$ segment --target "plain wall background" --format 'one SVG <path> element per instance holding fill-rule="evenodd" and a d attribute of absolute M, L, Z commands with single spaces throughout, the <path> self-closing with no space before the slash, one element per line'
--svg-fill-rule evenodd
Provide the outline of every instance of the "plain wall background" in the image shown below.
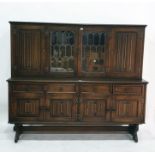
<path fill-rule="evenodd" d="M 12 3 L 11 1 L 0 2 L 0 109 L 6 110 L 6 115 L 3 117 L 7 117 L 7 112 L 6 108 L 8 103 L 8 91 L 6 79 L 10 78 L 10 29 L 8 21 L 24 21 L 47 22 L 52 22 L 75 23 L 91 23 L 114 24 L 147 24 L 145 38 L 144 60 L 143 67 L 143 78 L 149 82 L 147 93 L 146 118 L 146 127 L 155 135 L 155 78 L 155 16 L 155 1 L 147 0 L 71 0 L 51 0 L 50 2 L 46 0 L 41 1 L 27 0 L 27 2 L 21 2 L 17 1 Z"/>

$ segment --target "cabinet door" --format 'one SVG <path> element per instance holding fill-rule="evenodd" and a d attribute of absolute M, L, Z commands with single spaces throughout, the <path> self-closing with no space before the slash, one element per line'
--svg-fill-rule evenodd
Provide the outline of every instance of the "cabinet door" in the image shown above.
<path fill-rule="evenodd" d="M 12 45 L 12 76 L 19 76 L 40 75 L 41 73 L 41 61 L 42 55 L 41 57 L 42 52 L 41 47 L 41 27 L 37 26 L 20 26 L 16 27 L 12 27 L 12 39 L 11 37 Z"/>
<path fill-rule="evenodd" d="M 82 97 L 80 103 L 79 116 L 79 120 L 83 122 L 87 122 L 91 124 L 103 123 L 110 120 L 110 112 L 108 111 L 110 103 L 110 99 L 107 97 L 97 98 L 99 97 L 93 97 L 92 95 L 87 94 L 87 96 L 92 96 L 92 97 Z"/>
<path fill-rule="evenodd" d="M 56 76 L 73 76 L 76 74 L 77 70 L 77 47 L 78 35 L 76 25 L 75 27 L 69 26 L 62 26 L 58 25 L 60 26 L 51 26 L 46 29 L 45 36 L 45 44 L 44 44 L 46 52 L 45 58 L 44 71 L 44 72 L 53 77 Z"/>
<path fill-rule="evenodd" d="M 142 73 L 142 64 L 143 56 L 144 28 L 113 28 L 112 33 L 112 44 L 113 48 L 110 52 L 110 61 L 111 59 L 109 66 L 110 68 L 108 73 L 107 74 L 108 76 L 113 77 L 125 77 L 140 78 Z"/>
<path fill-rule="evenodd" d="M 109 43 L 110 35 L 110 29 L 102 27 L 94 27 L 84 26 L 80 28 L 80 42 L 79 47 L 80 51 L 79 56 L 79 65 L 78 63 L 79 75 L 82 76 L 93 76 L 97 77 L 101 76 L 105 76 L 105 74 L 108 68 L 107 69 L 108 61 Z"/>
<path fill-rule="evenodd" d="M 45 115 L 44 118 L 46 121 L 55 122 L 61 122 L 61 123 L 65 122 L 69 122 L 74 121 L 76 120 L 77 112 L 77 106 L 75 100 L 75 95 L 71 94 L 63 93 L 51 93 L 47 95 L 47 102 L 48 110 Z"/>
<path fill-rule="evenodd" d="M 41 116 L 41 112 L 40 110 L 43 103 L 43 95 L 40 93 L 13 93 L 10 102 L 10 119 L 9 117 L 10 122 L 22 122 L 20 123 L 34 122 L 38 121 L 42 119 Z"/>
<path fill-rule="evenodd" d="M 116 110 L 112 112 L 112 121 L 122 123 L 143 123 L 144 121 L 144 99 L 142 97 L 130 95 L 115 95 L 113 101 L 113 109 L 115 109 Z"/>

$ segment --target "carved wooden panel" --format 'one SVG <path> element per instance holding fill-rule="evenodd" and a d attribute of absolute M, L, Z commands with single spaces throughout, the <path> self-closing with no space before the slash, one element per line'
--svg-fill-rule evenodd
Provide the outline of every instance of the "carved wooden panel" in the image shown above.
<path fill-rule="evenodd" d="M 117 72 L 134 72 L 135 70 L 135 58 L 137 42 L 137 34 L 134 32 L 118 32 L 116 33 L 115 56 L 116 56 L 114 60 L 115 60 L 114 64 L 116 73 Z"/>
<path fill-rule="evenodd" d="M 109 55 L 109 59 L 111 60 L 109 64 L 109 70 L 107 74 L 107 76 L 118 77 L 126 77 L 139 78 L 141 77 L 142 67 L 143 48 L 144 36 L 143 29 L 133 28 L 114 28 L 112 32 L 112 39 L 111 45 L 112 43 L 111 49 Z"/>
<path fill-rule="evenodd" d="M 82 99 L 82 102 L 80 106 L 80 120 L 82 121 L 86 121 L 94 123 L 97 122 L 109 120 L 108 119 L 107 111 L 108 107 L 108 99 Z"/>
<path fill-rule="evenodd" d="M 14 92 L 12 98 L 11 102 L 10 103 L 10 110 L 9 108 L 10 115 L 13 117 L 10 119 L 18 121 L 27 121 L 29 122 L 39 120 L 37 121 L 41 120 L 42 116 L 41 113 L 41 106 L 43 106 L 43 98 L 41 93 L 19 92 Z"/>
<path fill-rule="evenodd" d="M 12 63 L 13 63 L 12 67 L 13 73 L 14 75 L 18 74 L 19 75 L 34 75 L 41 72 L 41 34 L 40 30 L 34 29 L 33 30 L 29 29 L 18 29 L 13 31 L 13 37 L 12 41 L 13 47 L 13 58 Z"/>
<path fill-rule="evenodd" d="M 51 117 L 72 117 L 72 107 L 73 101 L 71 100 L 50 100 L 50 113 Z"/>
<path fill-rule="evenodd" d="M 144 111 L 144 99 L 142 97 L 134 96 L 136 97 L 132 96 L 128 95 L 130 96 L 115 96 L 114 98 L 113 105 L 113 109 L 115 109 L 115 110 L 112 114 L 112 120 L 116 122 L 132 123 L 141 122 L 143 121 Z"/>
<path fill-rule="evenodd" d="M 56 94 L 58 95 L 54 96 L 51 94 L 49 95 L 48 93 L 47 103 L 48 107 L 48 111 L 45 112 L 44 119 L 47 121 L 55 122 L 56 121 L 60 122 L 63 121 L 74 121 L 76 120 L 77 108 L 75 102 L 75 100 L 74 99 L 69 97 L 69 95 L 65 95 L 67 96 L 66 99 L 60 94 Z M 60 99 L 59 97 L 60 95 Z"/>
<path fill-rule="evenodd" d="M 21 98 L 17 99 L 17 116 L 31 116 L 35 117 L 33 116 L 37 116 L 39 115 L 39 111 L 40 101 L 39 99 L 24 99 Z"/>

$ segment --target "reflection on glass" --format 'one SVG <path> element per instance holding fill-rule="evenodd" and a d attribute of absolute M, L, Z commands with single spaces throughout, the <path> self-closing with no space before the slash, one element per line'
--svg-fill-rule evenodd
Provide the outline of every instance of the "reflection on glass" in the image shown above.
<path fill-rule="evenodd" d="M 83 34 L 83 38 L 82 45 L 83 43 L 82 49 L 83 47 L 82 54 L 82 67 L 83 71 L 88 72 L 104 72 L 104 66 L 105 48 L 105 43 L 106 33 L 104 32 L 84 32 Z"/>
<path fill-rule="evenodd" d="M 74 59 L 73 55 L 74 47 L 74 33 L 70 31 L 57 31 L 55 32 L 51 32 L 50 35 L 50 40 L 51 44 L 50 49 L 50 58 L 51 62 L 50 69 L 51 72 L 73 72 L 74 70 Z"/>

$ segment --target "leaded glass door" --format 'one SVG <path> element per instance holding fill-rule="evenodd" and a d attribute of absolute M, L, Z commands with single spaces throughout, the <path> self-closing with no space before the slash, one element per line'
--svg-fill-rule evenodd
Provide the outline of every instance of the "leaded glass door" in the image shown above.
<path fill-rule="evenodd" d="M 47 64 L 48 72 L 49 74 L 50 72 L 51 76 L 73 76 L 76 74 L 77 70 L 77 60 L 76 56 L 77 50 L 76 45 L 77 47 L 77 35 L 76 28 L 73 28 L 68 26 L 66 27 L 59 27 L 51 28 L 48 32 L 47 36 L 49 44 L 48 45 L 48 54 L 47 54 L 49 61 Z"/>
<path fill-rule="evenodd" d="M 107 75 L 105 74 L 108 68 L 108 62 L 109 40 L 109 30 L 105 28 L 98 28 L 98 29 L 86 27 L 81 27 L 80 30 L 81 41 L 81 45 L 80 49 L 81 53 L 80 55 L 81 63 L 80 71 L 79 71 L 81 75 L 96 76 L 103 76 Z"/>

